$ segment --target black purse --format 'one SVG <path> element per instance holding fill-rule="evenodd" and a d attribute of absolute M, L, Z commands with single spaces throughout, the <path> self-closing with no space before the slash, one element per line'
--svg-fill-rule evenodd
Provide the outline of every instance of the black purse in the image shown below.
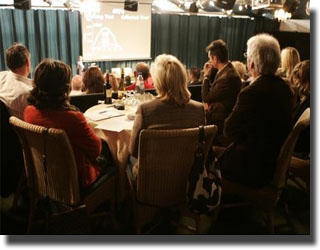
<path fill-rule="evenodd" d="M 191 211 L 198 214 L 201 214 L 209 212 L 219 205 L 221 197 L 221 193 L 222 189 L 221 184 L 222 179 L 220 170 L 215 167 L 217 163 L 216 157 L 215 157 L 211 146 L 208 154 L 208 158 L 206 162 L 204 162 L 204 146 L 205 132 L 203 126 L 199 126 L 199 134 L 198 145 L 194 155 L 194 161 L 190 173 L 189 178 L 189 182 L 187 188 L 187 196 L 188 206 Z"/>

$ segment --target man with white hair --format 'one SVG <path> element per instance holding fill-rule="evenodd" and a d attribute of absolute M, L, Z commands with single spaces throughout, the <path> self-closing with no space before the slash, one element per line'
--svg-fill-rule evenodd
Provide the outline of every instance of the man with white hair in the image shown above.
<path fill-rule="evenodd" d="M 220 164 L 223 178 L 242 183 L 251 186 L 259 187 L 268 184 L 272 180 L 274 173 L 276 164 L 276 160 L 281 148 L 291 129 L 291 123 L 293 108 L 293 95 L 289 87 L 284 80 L 274 74 L 280 63 L 280 47 L 278 42 L 275 38 L 268 34 L 259 34 L 250 38 L 247 43 L 247 67 L 253 79 L 248 87 L 242 89 L 232 112 L 225 121 L 224 134 L 234 142 L 222 155 L 220 159 Z"/>
<path fill-rule="evenodd" d="M 83 82 L 82 81 L 82 76 L 78 75 L 77 75 L 73 77 L 71 85 L 71 91 L 69 95 L 72 96 L 77 95 L 81 95 L 82 93 Z"/>

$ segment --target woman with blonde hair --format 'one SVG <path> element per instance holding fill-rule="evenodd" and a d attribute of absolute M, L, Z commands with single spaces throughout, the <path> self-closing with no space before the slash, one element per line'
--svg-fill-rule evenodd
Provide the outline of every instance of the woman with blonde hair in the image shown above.
<path fill-rule="evenodd" d="M 298 97 L 298 102 L 293 114 L 293 126 L 305 110 L 310 107 L 310 60 L 304 60 L 296 65 L 292 72 L 290 80 L 293 87 Z M 295 147 L 294 152 L 296 156 L 303 158 L 308 158 L 310 153 L 310 126 L 301 132 Z"/>
<path fill-rule="evenodd" d="M 83 81 L 85 89 L 85 91 L 87 94 L 98 93 L 102 93 L 104 90 L 104 84 L 105 80 L 103 75 L 99 67 L 95 66 L 92 66 L 86 70 L 83 76 Z"/>
<path fill-rule="evenodd" d="M 287 47 L 281 51 L 281 69 L 280 67 L 277 73 L 280 76 L 285 78 L 289 78 L 296 64 L 298 64 L 300 61 L 300 56 L 298 50 L 293 47 Z"/>
<path fill-rule="evenodd" d="M 155 62 L 152 68 L 152 74 L 154 85 L 158 95 L 155 100 L 143 103 L 138 107 L 131 136 L 131 140 L 129 149 L 132 156 L 136 158 L 138 157 L 139 136 L 141 129 L 173 129 L 198 127 L 200 125 L 205 125 L 205 112 L 202 103 L 190 99 L 191 95 L 187 87 L 187 71 L 180 61 L 175 56 L 163 54 L 156 57 Z"/>

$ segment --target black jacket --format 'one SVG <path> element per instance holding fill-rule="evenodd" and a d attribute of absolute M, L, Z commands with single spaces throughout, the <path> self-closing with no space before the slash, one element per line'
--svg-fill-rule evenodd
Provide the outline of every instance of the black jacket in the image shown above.
<path fill-rule="evenodd" d="M 252 84 L 242 90 L 239 95 L 237 102 L 232 112 L 225 122 L 224 134 L 233 141 L 233 145 L 225 152 L 220 160 L 222 167 L 223 178 L 229 179 L 253 186 L 262 186 L 270 182 L 274 174 L 276 161 L 281 147 L 292 128 L 293 96 L 292 92 L 288 84 L 279 77 L 273 75 L 259 76 Z"/>

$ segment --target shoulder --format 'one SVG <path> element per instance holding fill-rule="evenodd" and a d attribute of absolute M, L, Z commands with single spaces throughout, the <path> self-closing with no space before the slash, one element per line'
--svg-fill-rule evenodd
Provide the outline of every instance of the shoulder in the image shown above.
<path fill-rule="evenodd" d="M 203 109 L 203 104 L 197 101 L 190 99 L 190 100 L 187 105 L 187 107 L 198 109 Z"/>

